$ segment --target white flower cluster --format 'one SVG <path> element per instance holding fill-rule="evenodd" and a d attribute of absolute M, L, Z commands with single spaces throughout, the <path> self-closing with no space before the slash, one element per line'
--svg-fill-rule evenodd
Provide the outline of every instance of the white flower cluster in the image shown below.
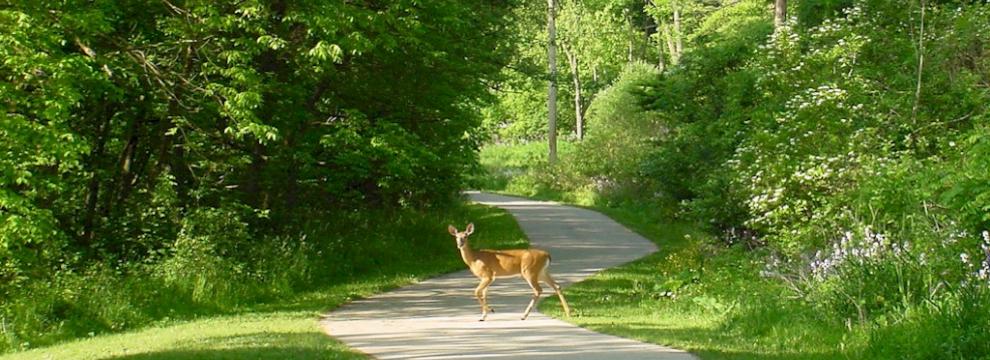
<path fill-rule="evenodd" d="M 847 263 L 862 264 L 888 256 L 900 257 L 911 252 L 911 242 L 899 243 L 890 241 L 885 234 L 872 231 L 871 227 L 866 227 L 863 232 L 863 239 L 856 239 L 853 232 L 847 230 L 838 242 L 834 243 L 830 252 L 817 251 L 810 264 L 811 273 L 816 280 L 823 280 L 836 272 L 839 267 Z"/>
<path fill-rule="evenodd" d="M 814 186 L 821 181 L 825 181 L 832 177 L 834 172 L 844 170 L 843 162 L 844 158 L 840 156 L 825 157 L 823 156 L 812 155 L 808 157 L 810 161 L 805 162 L 792 176 L 799 184 Z"/>
<path fill-rule="evenodd" d="M 803 63 L 799 65 L 802 56 L 800 46 L 800 36 L 796 31 L 792 31 L 788 26 L 773 33 L 768 41 L 759 45 L 757 53 L 761 55 L 754 65 L 763 71 L 763 75 L 760 78 L 760 83 L 773 83 L 785 80 L 794 70 L 803 67 Z"/>
<path fill-rule="evenodd" d="M 804 110 L 813 106 L 819 107 L 827 103 L 834 102 L 837 108 L 845 108 L 843 101 L 848 95 L 846 90 L 840 88 L 834 84 L 825 84 L 815 88 L 807 89 L 804 94 L 800 94 L 789 100 L 786 106 L 793 109 L 800 110 Z"/>
<path fill-rule="evenodd" d="M 978 264 L 974 261 L 969 253 L 963 252 L 959 254 L 959 259 L 967 273 L 967 277 L 962 283 L 963 286 L 976 285 L 990 286 L 990 231 L 983 231 L 981 234 L 981 240 L 980 247 L 982 251 L 981 259 Z M 950 235 L 946 243 L 955 243 L 960 237 L 968 237 L 968 233 L 962 231 Z"/>
<path fill-rule="evenodd" d="M 981 282 L 990 284 L 990 231 L 982 231 L 982 241 L 980 245 L 983 252 L 983 258 L 978 267 L 977 265 L 970 260 L 969 254 L 965 253 L 960 253 L 960 261 L 967 267 L 971 269 L 976 268 L 971 274 L 977 279 L 983 281 Z"/>

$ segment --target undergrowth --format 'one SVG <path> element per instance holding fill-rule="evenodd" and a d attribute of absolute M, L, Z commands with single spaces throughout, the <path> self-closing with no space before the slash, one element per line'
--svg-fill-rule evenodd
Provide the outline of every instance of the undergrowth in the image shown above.
<path fill-rule="evenodd" d="M 484 247 L 525 247 L 526 239 L 511 216 L 502 210 L 479 205 L 462 205 L 440 212 L 365 213 L 348 220 L 330 219 L 313 225 L 294 242 L 301 245 L 290 247 L 276 239 L 252 244 L 238 243 L 248 255 L 241 263 L 218 255 L 217 237 L 210 238 L 210 244 L 189 254 L 177 253 L 134 267 L 115 267 L 111 264 L 95 264 L 86 271 L 60 273 L 50 282 L 27 287 L 3 303 L 3 335 L 0 350 L 22 351 L 75 339 L 92 338 L 71 356 L 58 358 L 92 357 L 107 351 L 99 345 L 125 338 L 132 351 L 150 346 L 142 342 L 158 343 L 157 334 L 190 321 L 237 321 L 242 317 L 262 317 L 291 322 L 290 327 L 316 333 L 315 320 L 318 314 L 352 299 L 463 267 L 453 242 L 446 233 L 447 224 L 465 224 L 472 221 L 486 229 L 471 239 Z M 60 345 L 24 353 L 26 358 L 65 351 Z M 150 327 L 139 335 L 102 336 L 111 333 Z M 191 341 L 199 338 L 193 333 L 177 337 Z M 319 348 L 331 341 L 307 343 Z M 227 236 L 236 236 L 237 232 L 227 228 Z M 208 345 L 219 340 L 198 339 Z M 187 325 L 205 330 L 211 326 Z M 180 348 L 189 344 L 175 343 Z"/>
<path fill-rule="evenodd" d="M 568 320 L 595 331 L 686 349 L 706 359 L 823 359 L 844 358 L 867 359 L 984 359 L 990 352 L 984 339 L 990 338 L 990 291 L 978 284 L 935 280 L 938 287 L 932 297 L 918 292 L 922 284 L 911 282 L 898 287 L 898 268 L 902 277 L 927 274 L 924 267 L 911 274 L 905 266 L 872 267 L 852 277 L 859 263 L 850 263 L 840 277 L 827 284 L 797 275 L 813 276 L 811 267 L 800 260 L 781 261 L 780 254 L 748 234 L 715 234 L 684 217 L 678 206 L 660 197 L 643 197 L 617 191 L 592 197 L 551 186 L 520 192 L 510 186 L 491 190 L 566 202 L 598 210 L 657 243 L 660 251 L 635 262 L 603 272 L 566 290 L 577 315 Z M 548 299 L 541 304 L 541 311 L 563 318 L 555 299 Z M 540 164 L 524 168 L 530 177 L 546 179 Z M 871 311 L 860 317 L 855 309 L 857 305 Z M 850 293 L 860 285 L 873 292 Z M 853 310 L 838 306 L 848 299 Z M 929 253 L 929 261 L 946 256 Z M 882 278 L 888 269 L 893 278 Z"/>

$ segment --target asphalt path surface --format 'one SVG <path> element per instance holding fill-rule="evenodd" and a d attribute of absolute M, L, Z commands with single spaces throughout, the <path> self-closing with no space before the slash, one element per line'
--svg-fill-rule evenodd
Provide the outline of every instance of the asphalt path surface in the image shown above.
<path fill-rule="evenodd" d="M 488 291 L 488 303 L 497 311 L 480 323 L 480 307 L 472 294 L 479 281 L 466 269 L 347 304 L 325 315 L 320 324 L 324 331 L 355 349 L 379 359 L 473 359 L 477 358 L 546 359 L 697 359 L 684 351 L 598 333 L 544 315 L 535 310 L 525 322 L 519 319 L 533 293 L 521 278 L 497 279 Z M 506 209 L 515 217 L 533 246 L 548 250 L 552 256 L 551 274 L 563 286 L 566 297 L 567 286 L 605 269 L 634 260 L 657 250 L 653 243 L 597 212 L 553 203 L 492 194 L 472 192 L 467 194 L 472 201 Z M 549 286 L 544 286 L 543 297 L 555 296 Z M 451 252 L 457 251 L 451 236 Z M 454 224 L 462 229 L 465 224 Z M 450 236 L 439 232 L 437 236 Z"/>

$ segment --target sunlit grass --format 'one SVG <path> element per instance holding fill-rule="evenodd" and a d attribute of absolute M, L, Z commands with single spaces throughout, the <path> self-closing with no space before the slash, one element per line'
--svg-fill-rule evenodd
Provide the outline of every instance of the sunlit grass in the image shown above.
<path fill-rule="evenodd" d="M 57 346 L 8 355 L 2 359 L 233 359 L 337 359 L 364 358 L 361 354 L 356 353 L 320 332 L 314 312 L 277 312 L 250 314 L 213 318 L 162 327 L 154 327 L 135 332 L 97 337 Z"/>
<path fill-rule="evenodd" d="M 316 291 L 296 295 L 287 299 L 245 307 L 236 314 L 215 316 L 186 321 L 163 320 L 160 324 L 124 334 L 99 335 L 58 345 L 0 356 L 4 360 L 35 359 L 321 359 L 348 359 L 365 357 L 321 332 L 318 322 L 322 314 L 347 302 L 443 273 L 461 269 L 463 265 L 456 250 L 453 239 L 444 231 L 448 223 L 457 224 L 471 221 L 484 230 L 471 239 L 480 246 L 498 248 L 525 247 L 528 242 L 512 216 L 503 210 L 480 205 L 471 205 L 464 208 L 465 212 L 438 219 L 442 223 L 432 225 L 438 232 L 426 236 L 440 246 L 449 245 L 449 254 L 420 254 L 403 249 L 403 254 L 389 254 L 404 261 L 382 264 L 377 271 L 334 280 Z M 374 241 L 373 235 L 367 241 Z"/>
<path fill-rule="evenodd" d="M 567 288 L 567 294 L 576 316 L 564 319 L 554 299 L 548 299 L 541 304 L 541 311 L 595 331 L 688 350 L 704 359 L 818 359 L 857 358 L 865 346 L 866 336 L 857 336 L 856 329 L 821 321 L 808 307 L 798 306 L 784 299 L 787 294 L 779 284 L 760 277 L 761 264 L 756 254 L 740 249 L 713 247 L 700 240 L 705 234 L 690 224 L 656 220 L 667 218 L 663 210 L 625 204 L 615 208 L 600 207 L 599 210 L 657 243 L 661 250 L 640 260 L 608 270 Z"/>

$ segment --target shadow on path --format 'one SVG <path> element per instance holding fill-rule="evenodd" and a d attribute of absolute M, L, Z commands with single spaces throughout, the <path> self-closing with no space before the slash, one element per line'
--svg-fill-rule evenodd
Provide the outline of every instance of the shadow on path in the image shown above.
<path fill-rule="evenodd" d="M 614 359 L 695 359 L 692 355 L 682 351 L 593 332 L 534 312 L 526 322 L 518 320 L 532 293 L 521 279 L 498 279 L 489 289 L 489 302 L 497 310 L 484 322 L 477 322 L 481 312 L 472 294 L 478 280 L 466 270 L 436 278 L 348 304 L 326 315 L 321 322 L 324 331 L 356 349 L 382 359 L 402 358 L 407 359 L 503 358 Z M 515 217 L 533 246 L 549 250 L 552 255 L 551 273 L 564 286 L 579 281 L 601 270 L 631 261 L 657 250 L 654 244 L 597 212 L 545 202 L 475 192 L 468 194 L 473 201 L 506 209 Z M 553 296 L 551 291 L 545 291 L 543 296 Z"/>

